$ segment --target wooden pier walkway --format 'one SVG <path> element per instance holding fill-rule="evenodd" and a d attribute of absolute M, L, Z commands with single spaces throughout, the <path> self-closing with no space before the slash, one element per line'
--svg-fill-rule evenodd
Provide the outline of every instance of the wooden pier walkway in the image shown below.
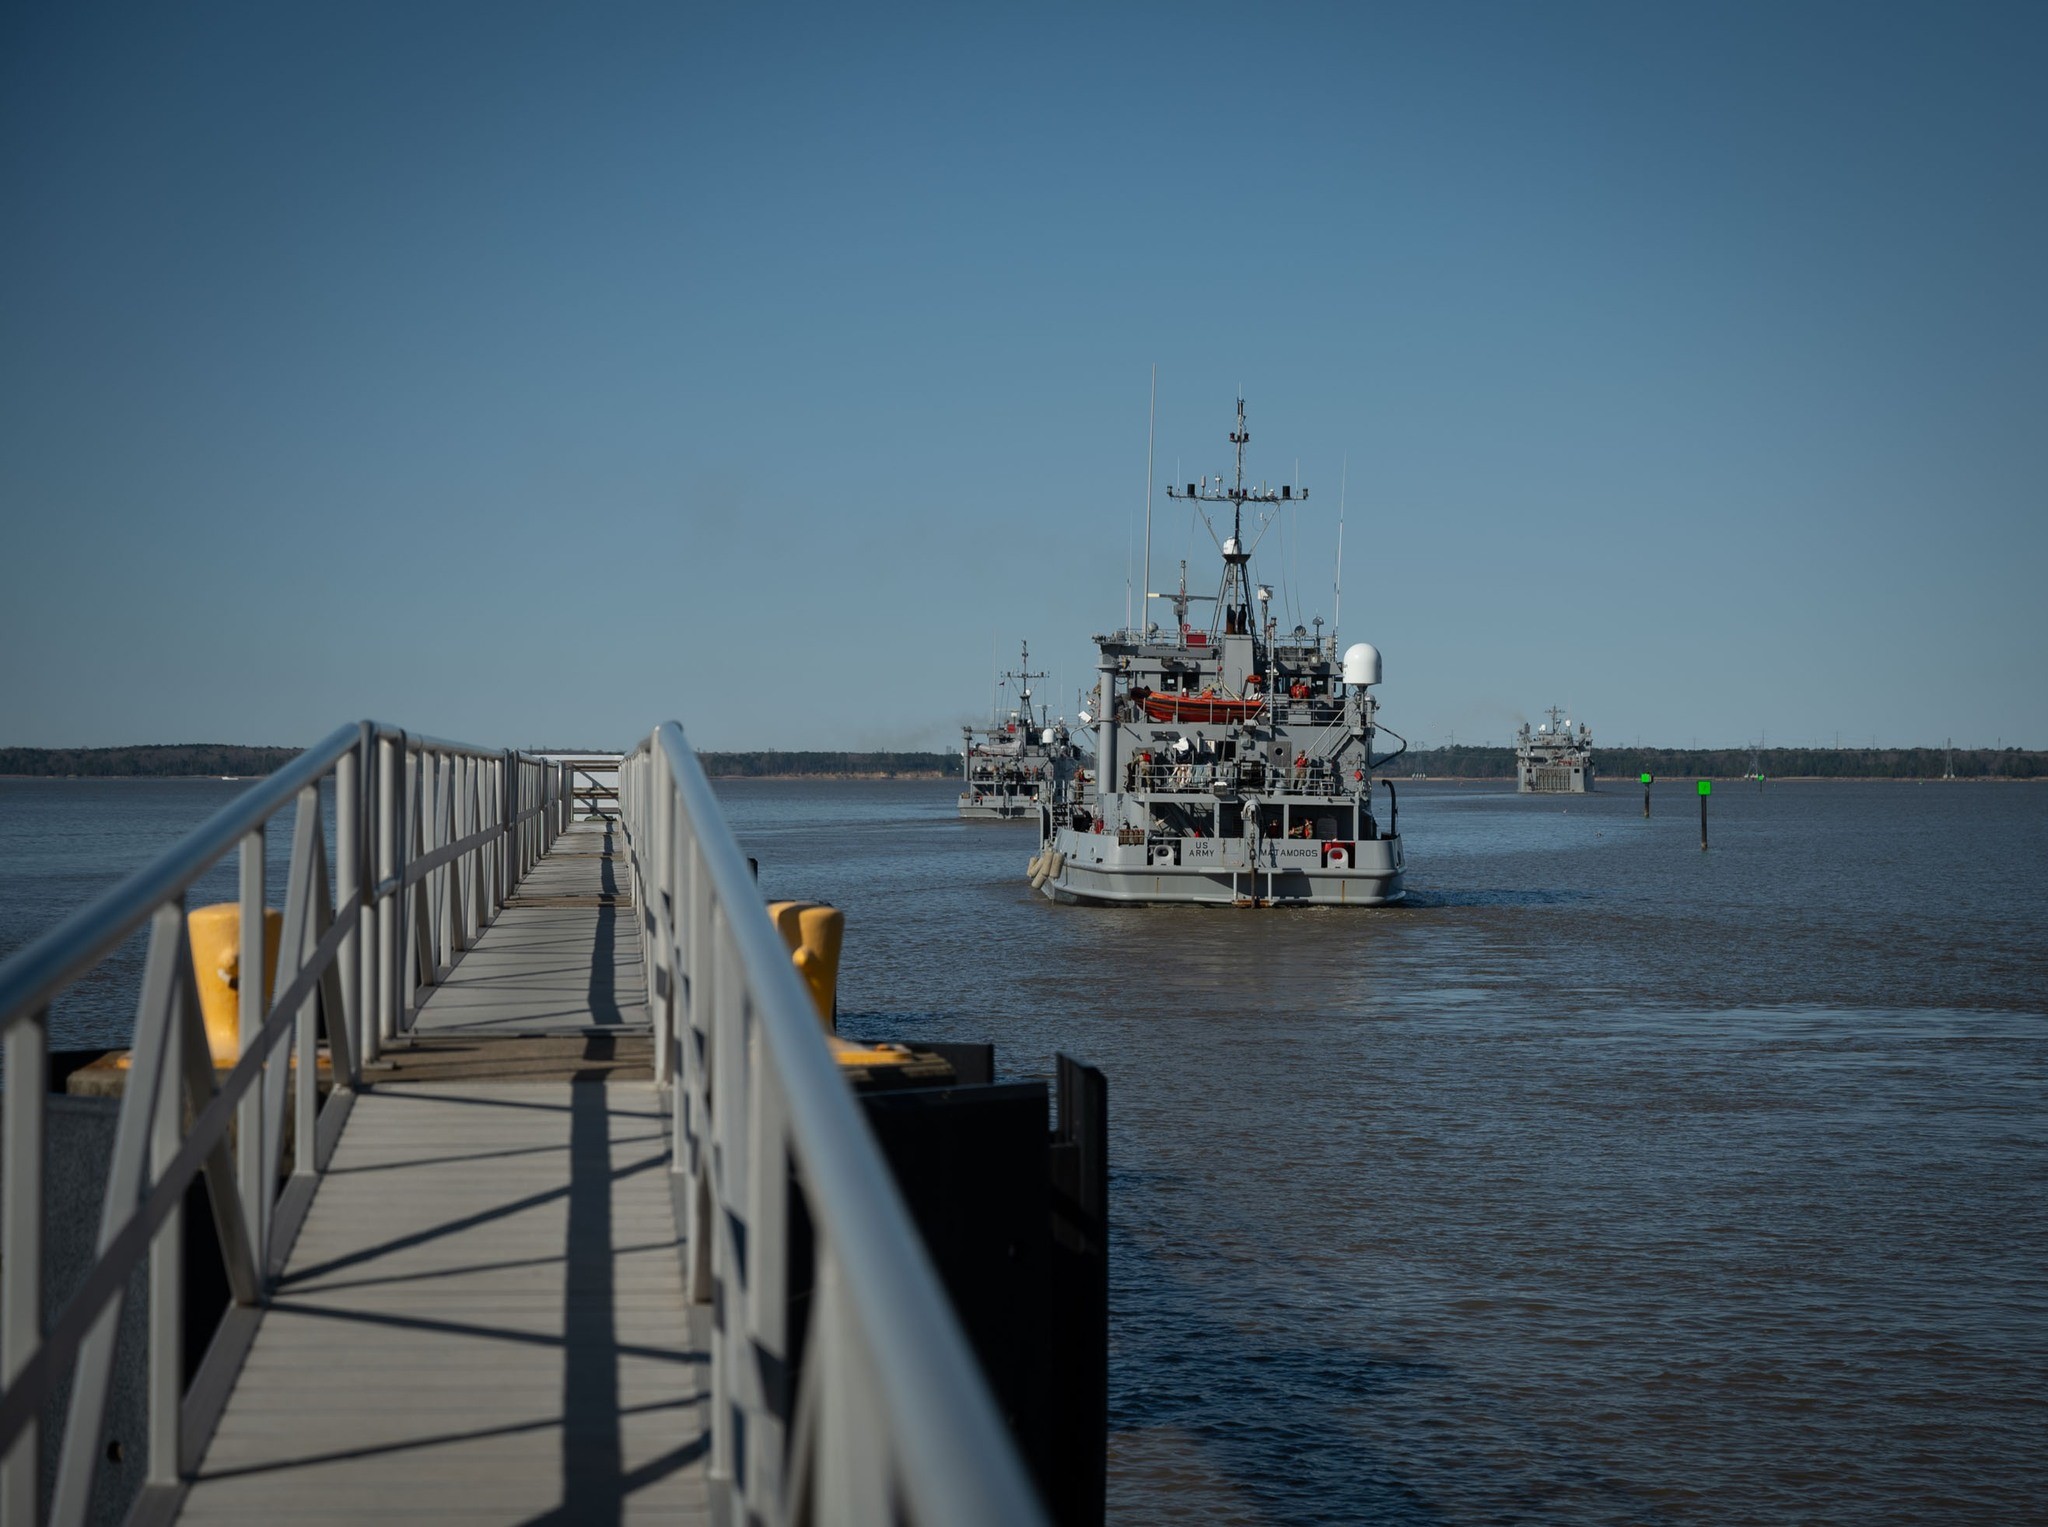
<path fill-rule="evenodd" d="M 707 1521 L 705 1310 L 685 1304 L 670 1192 L 664 1115 L 650 1078 L 620 1063 L 646 1043 L 645 989 L 622 848 L 613 823 L 583 823 L 566 832 L 417 1013 L 418 1046 L 367 1077 L 183 1507 L 183 1521 L 222 1523 L 408 1521 L 599 1523 Z"/>

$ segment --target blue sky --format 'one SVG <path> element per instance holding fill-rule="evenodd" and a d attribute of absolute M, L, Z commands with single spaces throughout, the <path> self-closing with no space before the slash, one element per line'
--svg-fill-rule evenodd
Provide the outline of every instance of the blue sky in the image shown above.
<path fill-rule="evenodd" d="M 1119 624 L 1144 502 L 1148 376 L 1159 367 L 1155 585 L 1193 545 L 1195 583 L 1217 570 L 1163 485 L 1225 469 L 1235 390 L 1249 397 L 1254 474 L 1312 488 L 1304 513 L 1268 538 L 1258 567 L 1302 615 L 1328 614 L 1340 479 L 1348 456 L 1343 631 L 1385 650 L 1385 718 L 1418 741 L 1500 739 L 1555 700 L 1611 741 L 2048 742 L 2048 90 L 2048 7 L 1775 5 L 694 8 L 440 6 L 9 7 L 0 21 L 0 431 L 0 742 L 308 741 L 358 714 L 493 744 L 623 744 L 673 715 L 705 746 L 943 746 L 988 705 L 990 669 L 1025 637 L 1073 693 L 1087 679 L 1091 633 Z"/>

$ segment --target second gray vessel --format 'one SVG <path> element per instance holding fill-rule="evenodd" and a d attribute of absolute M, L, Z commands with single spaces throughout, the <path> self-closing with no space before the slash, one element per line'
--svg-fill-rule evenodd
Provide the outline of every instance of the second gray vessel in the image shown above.
<path fill-rule="evenodd" d="M 1527 721 L 1521 725 L 1516 741 L 1518 793 L 1586 793 L 1594 787 L 1595 771 L 1590 730 L 1581 722 L 1574 733 L 1572 721 L 1561 718 L 1561 708 L 1552 706 L 1547 713 L 1551 720 L 1540 725 L 1533 734 Z"/>
<path fill-rule="evenodd" d="M 1063 720 L 1055 721 L 1035 702 L 1031 683 L 1048 675 L 1030 672 L 1027 642 L 1020 671 L 999 676 L 1004 688 L 1012 679 L 1018 683 L 1016 703 L 1006 706 L 999 701 L 992 722 L 983 728 L 963 727 L 963 788 L 957 800 L 958 816 L 971 821 L 1036 822 L 1042 805 L 1050 802 L 1060 764 L 1071 762 L 1078 754 Z"/>

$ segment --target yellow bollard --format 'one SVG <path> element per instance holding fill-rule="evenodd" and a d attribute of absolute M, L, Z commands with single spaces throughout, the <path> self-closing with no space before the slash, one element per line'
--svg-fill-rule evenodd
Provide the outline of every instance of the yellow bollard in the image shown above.
<path fill-rule="evenodd" d="M 836 1025 L 836 982 L 844 930 L 844 913 L 821 903 L 802 901 L 770 902 L 768 912 L 791 952 L 792 961 L 807 985 L 823 1026 L 829 1033 Z"/>
<path fill-rule="evenodd" d="M 238 903 L 218 903 L 188 912 L 188 932 L 202 1012 L 215 1067 L 232 1066 L 240 1056 L 239 977 L 240 937 Z M 267 1012 L 272 997 L 281 939 L 282 916 L 277 910 L 264 909 L 265 969 L 263 979 L 263 1006 Z"/>

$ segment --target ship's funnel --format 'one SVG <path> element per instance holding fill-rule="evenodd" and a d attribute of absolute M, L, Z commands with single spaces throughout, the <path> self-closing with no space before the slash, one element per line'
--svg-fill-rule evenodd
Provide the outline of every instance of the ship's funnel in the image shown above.
<path fill-rule="evenodd" d="M 1343 658 L 1343 680 L 1348 686 L 1367 687 L 1380 683 L 1382 679 L 1381 653 L 1370 643 L 1357 643 L 1346 649 Z"/>

